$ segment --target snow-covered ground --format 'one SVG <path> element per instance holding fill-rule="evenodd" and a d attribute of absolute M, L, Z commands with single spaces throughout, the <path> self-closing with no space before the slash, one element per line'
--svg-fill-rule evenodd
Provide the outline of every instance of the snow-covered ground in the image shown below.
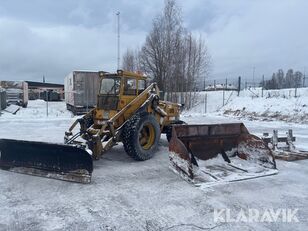
<path fill-rule="evenodd" d="M 293 162 L 277 161 L 279 174 L 274 176 L 217 186 L 205 191 L 188 183 L 168 169 L 168 143 L 163 135 L 159 150 L 151 160 L 140 162 L 136 162 L 126 155 L 121 144 L 117 145 L 100 160 L 94 163 L 94 170 L 91 184 L 85 185 L 25 175 L 0 170 L 0 230 L 177 230 L 305 230 L 308 226 L 308 160 Z M 0 138 L 8 138 L 54 142 L 62 143 L 64 132 L 74 120 L 71 114 L 65 110 L 65 103 L 49 103 L 49 116 L 46 118 L 46 103 L 42 101 L 30 101 L 28 108 L 22 109 L 15 115 L 5 113 L 0 116 Z M 247 210 L 250 208 L 262 210 L 269 209 L 298 209 L 297 216 L 300 222 L 286 223 L 281 222 L 271 223 L 265 222 L 261 223 L 249 222 L 232 223 L 214 222 L 214 209 L 228 208 L 238 213 L 241 209 Z M 297 146 L 308 151 L 308 130 L 307 124 L 299 123 L 288 123 L 280 121 L 265 121 L 243 120 L 250 132 L 258 135 L 276 128 L 285 131 L 292 127 L 297 138 Z M 182 119 L 190 123 L 214 123 L 238 121 L 238 118 L 225 117 L 214 113 L 204 115 L 195 111 L 185 112 Z"/>
<path fill-rule="evenodd" d="M 215 113 L 221 115 L 228 115 L 233 117 L 250 119 L 250 120 L 273 121 L 282 121 L 308 124 L 308 88 L 291 89 L 273 90 L 264 90 L 262 95 L 262 88 L 256 88 L 247 90 L 241 91 L 239 97 L 237 96 L 237 92 L 233 91 L 228 91 L 226 92 L 220 91 L 200 92 L 197 97 L 197 106 L 188 112 L 188 114 L 195 113 L 204 113 L 205 109 L 209 113 Z M 205 101 L 205 93 L 207 97 Z"/>

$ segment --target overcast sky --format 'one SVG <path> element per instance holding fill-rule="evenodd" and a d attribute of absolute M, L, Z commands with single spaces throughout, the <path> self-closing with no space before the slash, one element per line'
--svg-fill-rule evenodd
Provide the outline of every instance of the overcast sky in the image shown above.
<path fill-rule="evenodd" d="M 116 15 L 117 10 L 121 12 L 121 51 L 131 48 L 141 47 L 147 34 L 151 28 L 152 19 L 163 10 L 164 0 L 41 0 L 0 0 L 0 80 L 28 80 L 41 81 L 44 74 L 48 82 L 62 83 L 65 76 L 72 70 L 96 70 L 115 71 L 117 66 Z M 206 42 L 212 57 L 212 70 L 210 78 L 215 79 L 233 78 L 240 75 L 248 81 L 252 80 L 253 67 L 255 67 L 255 78 L 261 78 L 263 73 L 267 79 L 279 68 L 292 68 L 303 71 L 306 66 L 308 72 L 308 1 L 303 0 L 178 0 L 178 5 L 182 7 L 184 23 L 187 28 L 197 35 L 202 34 Z"/>

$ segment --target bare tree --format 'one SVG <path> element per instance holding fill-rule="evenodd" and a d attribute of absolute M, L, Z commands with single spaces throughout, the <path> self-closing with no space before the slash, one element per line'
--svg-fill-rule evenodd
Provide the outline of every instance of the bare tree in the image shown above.
<path fill-rule="evenodd" d="M 170 81 L 172 78 L 172 73 L 174 69 L 174 59 L 179 51 L 178 47 L 180 43 L 183 29 L 182 25 L 180 9 L 176 5 L 174 0 L 167 0 L 165 4 L 164 12 L 156 18 L 154 19 L 152 29 L 147 37 L 144 45 L 141 50 L 141 55 L 140 59 L 142 67 L 147 73 L 150 73 L 163 91 L 172 91 L 172 82 Z"/>
<path fill-rule="evenodd" d="M 285 75 L 282 69 L 279 69 L 275 74 L 274 72 L 271 79 L 264 82 L 264 87 L 267 89 L 275 89 L 294 88 L 301 87 L 302 81 L 304 74 L 299 71 L 295 71 L 294 73 L 293 69 L 288 69 L 288 70 Z"/>
<path fill-rule="evenodd" d="M 204 39 L 200 36 L 196 38 L 183 27 L 181 10 L 176 4 L 175 0 L 166 0 L 164 9 L 162 14 L 158 15 L 153 21 L 152 28 L 147 37 L 145 43 L 137 54 L 131 51 L 127 51 L 123 58 L 123 68 L 130 70 L 134 70 L 137 62 L 138 68 L 152 77 L 162 91 L 167 93 L 167 99 L 176 102 L 180 101 L 185 103 L 186 107 L 189 108 L 193 105 L 197 85 L 207 76 L 210 64 L 210 57 Z M 136 56 L 138 60 L 136 63 Z"/>
<path fill-rule="evenodd" d="M 122 69 L 125 70 L 135 72 L 142 70 L 141 69 L 140 65 L 139 52 L 137 48 L 135 51 L 131 49 L 127 49 L 127 50 L 124 54 L 122 60 Z"/>

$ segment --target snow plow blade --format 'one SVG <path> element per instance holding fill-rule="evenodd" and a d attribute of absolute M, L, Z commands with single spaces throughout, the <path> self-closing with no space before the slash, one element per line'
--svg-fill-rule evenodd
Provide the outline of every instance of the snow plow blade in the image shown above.
<path fill-rule="evenodd" d="M 0 139 L 0 169 L 21 173 L 69 181 L 83 183 L 90 183 L 93 167 L 92 157 L 86 150 L 73 146 L 39 142 L 4 139 Z"/>
<path fill-rule="evenodd" d="M 274 156 L 271 151 L 263 140 L 249 133 L 247 129 L 243 123 L 232 123 L 228 124 L 192 125 L 178 125 L 173 127 L 171 140 L 169 144 L 169 150 L 170 168 L 187 180 L 197 185 L 209 186 L 228 182 L 244 180 L 270 175 L 276 174 L 277 172 Z"/>

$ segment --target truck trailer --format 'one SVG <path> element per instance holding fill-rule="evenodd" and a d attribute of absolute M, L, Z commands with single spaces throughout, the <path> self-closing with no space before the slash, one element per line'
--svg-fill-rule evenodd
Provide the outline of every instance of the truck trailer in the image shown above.
<path fill-rule="evenodd" d="M 83 114 L 87 112 L 91 109 L 95 107 L 97 102 L 97 97 L 100 81 L 98 72 L 92 71 L 73 71 L 68 74 L 65 78 L 64 84 L 65 98 L 66 105 L 68 110 L 72 111 L 76 115 Z"/>

